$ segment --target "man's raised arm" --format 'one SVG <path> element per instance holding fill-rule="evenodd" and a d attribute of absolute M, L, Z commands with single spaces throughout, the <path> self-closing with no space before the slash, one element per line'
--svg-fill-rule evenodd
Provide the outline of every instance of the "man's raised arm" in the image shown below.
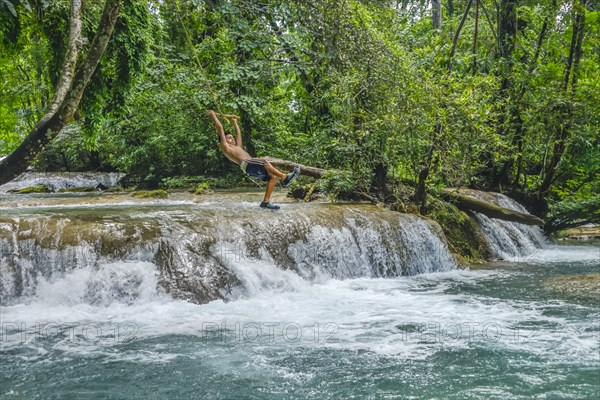
<path fill-rule="evenodd" d="M 233 121 L 234 126 L 236 131 L 236 142 L 237 146 L 242 147 L 243 147 L 242 142 L 242 136 L 240 128 L 239 128 L 237 120 L 238 116 L 236 115 L 232 115 L 231 118 Z"/>
<path fill-rule="evenodd" d="M 225 143 L 226 142 L 225 137 L 225 133 L 222 125 L 218 118 L 213 110 L 207 110 L 207 112 L 211 117 L 212 118 L 220 138 L 221 143 Z"/>

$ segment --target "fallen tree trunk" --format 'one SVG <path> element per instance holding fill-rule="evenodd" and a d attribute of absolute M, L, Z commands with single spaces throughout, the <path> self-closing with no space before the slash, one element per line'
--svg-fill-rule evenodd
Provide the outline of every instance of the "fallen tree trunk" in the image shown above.
<path fill-rule="evenodd" d="M 442 192 L 444 197 L 451 202 L 464 211 L 475 211 L 492 218 L 498 219 L 530 225 L 544 226 L 544 221 L 543 220 L 533 215 L 512 210 L 462 194 L 452 189 L 443 189 Z"/>
<path fill-rule="evenodd" d="M 264 159 L 268 160 L 272 165 L 276 167 L 280 167 L 286 169 L 294 169 L 295 167 L 299 167 L 302 175 L 310 176 L 316 178 L 321 178 L 325 174 L 326 170 L 319 168 L 307 166 L 297 163 L 289 161 L 271 157 L 264 157 Z"/>

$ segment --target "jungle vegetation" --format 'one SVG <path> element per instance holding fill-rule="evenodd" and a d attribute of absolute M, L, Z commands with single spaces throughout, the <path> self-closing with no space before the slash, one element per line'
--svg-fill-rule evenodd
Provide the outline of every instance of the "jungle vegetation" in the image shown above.
<path fill-rule="evenodd" d="M 504 192 L 525 204 L 531 212 L 545 219 L 549 231 L 600 221 L 600 6 L 593 0 L 29 0 L 0 0 L 0 153 L 9 156 L 0 161 L 2 184 L 32 165 L 40 171 L 126 171 L 130 184 L 142 188 L 166 187 L 193 177 L 231 177 L 240 172 L 220 154 L 214 128 L 204 112 L 207 108 L 240 115 L 246 148 L 253 155 L 267 155 L 326 169 L 323 188 L 341 198 L 362 195 L 382 201 L 408 203 L 424 215 L 444 187 L 467 187 Z"/>

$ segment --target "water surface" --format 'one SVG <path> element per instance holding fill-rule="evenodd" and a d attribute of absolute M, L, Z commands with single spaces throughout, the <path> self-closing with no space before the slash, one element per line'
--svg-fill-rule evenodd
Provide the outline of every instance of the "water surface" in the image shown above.
<path fill-rule="evenodd" d="M 108 279 L 93 271 L 74 271 L 55 281 L 40 283 L 35 297 L 24 303 L 2 307 L 1 377 L 0 394 L 2 398 L 88 399 L 125 398 L 319 399 L 328 398 L 416 398 L 461 399 L 598 398 L 600 394 L 600 312 L 597 296 L 562 291 L 556 286 L 557 278 L 600 273 L 600 251 L 598 246 L 553 246 L 536 252 L 523 262 L 489 265 L 482 269 L 462 270 L 388 279 L 368 278 L 307 282 L 290 271 L 279 271 L 287 286 L 256 290 L 231 302 L 215 301 L 201 306 L 173 299 L 157 290 L 155 265 L 145 262 L 115 263 L 104 269 L 106 276 L 132 270 L 142 277 L 140 295 L 131 301 L 102 301 L 100 307 L 82 297 L 88 292 L 78 289 L 77 282 Z M 260 280 L 258 266 L 242 265 L 240 269 Z"/>

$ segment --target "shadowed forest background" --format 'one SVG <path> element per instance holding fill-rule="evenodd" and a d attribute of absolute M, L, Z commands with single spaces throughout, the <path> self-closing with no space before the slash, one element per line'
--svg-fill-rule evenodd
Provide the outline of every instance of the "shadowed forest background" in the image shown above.
<path fill-rule="evenodd" d="M 133 186 L 173 188 L 212 178 L 212 185 L 242 184 L 242 173 L 220 153 L 215 129 L 204 111 L 208 108 L 240 115 L 245 146 L 251 155 L 272 156 L 329 170 L 320 187 L 335 198 L 369 198 L 384 201 L 403 211 L 432 212 L 443 187 L 467 187 L 504 192 L 525 204 L 532 213 L 545 218 L 548 231 L 600 221 L 600 10 L 596 0 L 435 0 L 411 1 L 305 0 L 301 1 L 199 0 L 83 1 L 79 65 L 94 52 L 88 45 L 94 42 L 105 6 L 113 4 L 118 12 L 111 37 L 65 128 L 36 154 L 33 167 L 40 171 L 118 171 L 127 173 L 127 182 Z M 51 106 L 68 49 L 70 3 L 66 0 L 0 0 L 0 154 L 9 155 L 23 142 Z"/>

